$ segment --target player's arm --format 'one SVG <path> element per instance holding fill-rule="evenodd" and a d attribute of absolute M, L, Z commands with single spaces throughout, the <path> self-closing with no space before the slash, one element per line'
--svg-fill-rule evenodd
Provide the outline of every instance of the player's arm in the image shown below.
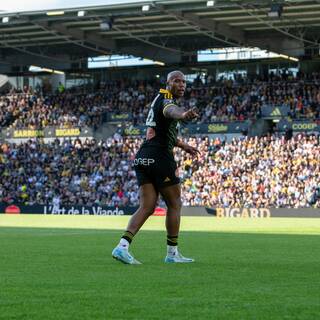
<path fill-rule="evenodd" d="M 196 156 L 201 153 L 200 152 L 197 148 L 196 148 L 186 143 L 179 139 L 177 139 L 176 146 L 177 147 L 181 148 L 182 149 L 186 152 L 192 155 L 192 156 Z"/>
<path fill-rule="evenodd" d="M 186 111 L 182 108 L 179 107 L 173 103 L 167 103 L 169 104 L 165 104 L 163 111 L 164 116 L 167 118 L 169 118 L 177 120 L 191 120 L 198 117 L 197 109 L 195 108 L 190 109 Z"/>

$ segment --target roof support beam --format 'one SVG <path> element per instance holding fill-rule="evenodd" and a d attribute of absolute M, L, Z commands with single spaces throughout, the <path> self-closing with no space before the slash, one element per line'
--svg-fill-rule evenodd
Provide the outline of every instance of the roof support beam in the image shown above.
<path fill-rule="evenodd" d="M 80 46 L 93 50 L 102 54 L 110 54 L 113 52 L 117 51 L 117 47 L 115 41 L 111 39 L 107 39 L 100 36 L 95 33 L 89 33 L 76 29 L 71 29 L 67 27 L 60 23 L 37 22 L 37 24 L 45 30 L 53 32 L 53 33 L 67 36 L 69 40 L 68 41 Z"/>
<path fill-rule="evenodd" d="M 243 31 L 238 28 L 235 28 L 231 27 L 225 23 L 211 20 L 212 19 L 202 19 L 200 18 L 196 15 L 192 13 L 187 13 L 183 14 L 183 16 L 186 20 L 195 23 L 200 27 L 208 30 L 209 31 L 216 33 L 218 35 L 224 36 L 227 40 L 231 40 L 239 43 L 240 44 L 245 42 L 245 36 Z"/>
<path fill-rule="evenodd" d="M 196 15 L 192 13 L 187 13 L 174 11 L 172 12 L 168 10 L 163 8 L 162 10 L 167 14 L 188 26 L 192 27 L 200 33 L 204 34 L 213 39 L 232 46 L 240 46 L 245 43 L 245 36 L 243 31 L 234 29 L 226 24 L 221 22 L 216 22 L 212 20 L 208 19 L 201 19 Z"/>
<path fill-rule="evenodd" d="M 181 61 L 181 55 L 179 51 L 171 48 L 168 48 L 164 45 L 154 43 L 143 37 L 135 36 L 130 31 L 124 31 L 132 38 L 141 41 L 144 46 L 135 46 L 124 48 L 117 48 L 116 41 L 114 40 L 99 36 L 96 32 L 85 32 L 72 28 L 68 28 L 61 24 L 56 23 L 52 24 L 45 24 L 41 23 L 41 26 L 47 30 L 51 30 L 63 35 L 69 36 L 69 39 L 77 39 L 77 45 L 86 46 L 87 43 L 94 46 L 99 53 L 107 55 L 114 53 L 129 54 L 153 60 L 159 60 L 166 63 L 179 62 Z M 115 26 L 114 30 L 118 30 Z M 78 40 L 82 41 L 80 44 Z"/>
<path fill-rule="evenodd" d="M 182 59 L 182 54 L 179 52 L 168 52 L 167 50 L 149 45 L 145 43 L 143 46 L 135 46 L 131 45 L 123 47 L 122 51 L 127 52 L 127 53 L 137 57 L 141 57 L 155 61 L 159 61 L 164 63 L 167 64 L 176 63 L 180 63 Z"/>
<path fill-rule="evenodd" d="M 13 54 L 3 57 L 2 58 L 2 62 L 10 66 L 21 66 L 21 67 L 33 65 L 60 70 L 66 70 L 71 67 L 71 63 L 68 55 L 62 55 L 53 60 L 52 58 L 41 54 L 36 54 L 37 58 L 36 61 L 34 57 L 30 52 L 23 50 L 19 50 L 21 54 L 17 53 Z"/>
<path fill-rule="evenodd" d="M 277 53 L 295 57 L 296 56 L 301 56 L 305 54 L 305 47 L 303 42 L 298 40 L 288 38 L 278 37 L 274 37 L 254 38 L 249 38 L 247 43 L 251 46 L 256 47 Z"/>

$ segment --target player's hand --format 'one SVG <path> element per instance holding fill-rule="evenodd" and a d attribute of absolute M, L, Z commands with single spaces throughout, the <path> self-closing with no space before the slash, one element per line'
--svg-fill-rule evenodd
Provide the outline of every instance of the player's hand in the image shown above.
<path fill-rule="evenodd" d="M 197 108 L 195 107 L 193 108 L 192 108 L 182 113 L 183 120 L 191 120 L 195 118 L 198 118 L 199 116 L 199 114 L 197 112 Z"/>
<path fill-rule="evenodd" d="M 185 145 L 183 149 L 186 152 L 190 154 L 194 157 L 200 155 L 200 151 L 194 147 L 193 147 L 189 145 Z"/>

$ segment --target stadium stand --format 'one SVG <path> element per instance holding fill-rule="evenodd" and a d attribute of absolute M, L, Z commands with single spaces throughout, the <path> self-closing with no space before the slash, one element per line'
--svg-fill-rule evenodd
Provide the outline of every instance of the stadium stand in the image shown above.
<path fill-rule="evenodd" d="M 102 122 L 102 115 L 106 112 L 105 99 L 102 94 L 78 94 L 66 92 L 57 95 L 43 96 L 26 86 L 22 92 L 11 92 L 8 94 L 0 97 L 0 125 L 3 127 L 11 127 L 17 129 L 25 128 L 32 129 L 41 129 L 47 126 L 55 126 L 65 128 L 88 125 L 96 129 Z"/>
<path fill-rule="evenodd" d="M 97 129 L 106 118 L 105 115 L 109 112 L 116 114 L 129 113 L 132 117 L 133 124 L 144 124 L 148 110 L 148 106 L 161 86 L 160 81 L 135 81 L 123 80 L 106 83 L 93 93 L 86 92 L 66 91 L 62 93 L 45 96 L 26 87 L 20 92 L 13 92 L 0 97 L 0 126 L 5 127 L 39 129 L 49 126 L 56 126 L 66 128 L 85 125 Z M 218 82 L 196 80 L 188 88 L 185 96 L 181 103 L 186 108 L 197 106 L 200 111 L 200 118 L 197 123 L 210 123 L 216 121 L 241 121 L 255 118 L 260 115 L 262 106 L 289 107 L 291 119 L 320 118 L 320 85 L 317 73 L 309 76 L 301 75 L 297 78 L 284 79 L 271 75 L 267 82 L 256 79 L 222 80 Z"/>
<path fill-rule="evenodd" d="M 184 108 L 198 107 L 200 116 L 195 122 L 199 124 L 226 123 L 212 128 L 201 126 L 206 135 L 187 138 L 187 130 L 183 133 L 185 138 L 198 145 L 202 153 L 200 159 L 193 161 L 185 153 L 178 151 L 177 156 L 183 181 L 183 200 L 185 205 L 245 207 L 320 207 L 319 148 L 319 136 L 310 133 L 320 130 L 320 101 L 319 44 L 314 42 L 314 34 L 318 34 L 318 26 L 308 17 L 303 21 L 303 28 L 291 20 L 319 14 L 320 7 L 317 1 L 282 3 L 286 18 L 269 25 L 269 1 L 218 3 L 209 6 L 208 2 L 177 0 L 154 5 L 145 12 L 139 3 L 124 4 L 112 6 L 105 5 L 85 8 L 70 8 L 60 16 L 48 16 L 47 11 L 1 14 L 5 21 L 0 28 L 5 42 L 1 49 L 1 73 L 18 78 L 15 87 L 9 86 L 10 91 L 4 94 L 6 77 L 0 77 L 0 125 L 1 129 L 0 172 L 0 202 L 10 203 L 41 204 L 51 202 L 54 197 L 60 197 L 61 204 L 103 204 L 113 206 L 137 205 L 138 201 L 136 181 L 130 162 L 141 142 L 141 137 L 123 137 L 127 124 L 131 128 L 145 123 L 149 105 L 159 88 L 164 86 L 164 77 L 167 72 L 179 68 L 190 75 L 199 74 L 188 86 L 181 104 Z M 122 126 L 114 137 L 101 140 L 96 132 L 104 126 L 110 115 L 121 116 L 128 113 L 130 122 Z M 198 54 L 205 48 L 212 52 L 216 49 L 240 49 L 235 60 L 199 61 Z M 153 66 L 115 68 L 117 62 L 112 60 L 113 54 L 153 61 Z M 69 135 L 68 129 L 58 136 L 55 128 L 72 129 L 90 128 L 90 136 L 100 139 L 87 139 L 89 134 Z M 111 68 L 90 69 L 90 61 L 103 54 Z M 65 84 L 71 79 L 79 80 L 85 74 L 92 84 L 70 88 Z M 279 54 L 273 58 L 254 57 L 250 47 Z M 112 11 L 112 22 L 108 31 L 101 29 L 101 16 L 109 16 Z M 218 76 L 229 70 L 236 71 L 231 79 Z M 235 135 L 232 141 L 223 139 L 223 133 Z M 30 66 L 42 69 L 38 73 L 30 72 Z M 273 109 L 267 115 L 263 115 L 264 106 Z M 291 32 L 280 32 L 277 23 Z M 116 132 L 108 128 L 101 136 Z M 260 14 L 258 19 L 251 13 L 252 9 Z M 45 142 L 39 139 L 25 140 L 39 136 L 44 137 Z M 249 122 L 242 128 L 237 122 Z M 247 76 L 241 76 L 238 72 L 244 71 Z M 310 134 L 302 133 L 306 127 Z M 281 131 L 283 136 L 272 134 Z M 70 140 L 69 136 L 82 138 Z M 298 39 L 291 31 L 300 35 Z M 232 124 L 240 129 L 230 128 Z"/>
<path fill-rule="evenodd" d="M 319 136 L 300 134 L 288 140 L 284 137 L 272 136 L 258 138 L 240 137 L 228 142 L 218 138 L 212 139 L 204 136 L 187 138 L 189 143 L 197 145 L 201 152 L 200 158 L 196 161 L 184 152 L 178 151 L 177 158 L 181 171 L 184 205 L 218 207 L 283 207 L 290 208 L 311 207 L 320 208 L 320 145 Z M 38 204 L 51 203 L 53 196 L 59 196 L 62 204 L 125 206 L 133 206 L 138 204 L 138 197 L 136 179 L 131 164 L 134 154 L 143 140 L 139 138 L 122 138 L 118 137 L 103 141 L 89 140 L 82 142 L 78 139 L 73 141 L 69 140 L 62 142 L 57 139 L 53 143 L 45 144 L 35 140 L 20 144 L 3 143 L 1 147 L 0 162 L 0 171 L 2 175 L 0 201 L 5 203 Z"/>

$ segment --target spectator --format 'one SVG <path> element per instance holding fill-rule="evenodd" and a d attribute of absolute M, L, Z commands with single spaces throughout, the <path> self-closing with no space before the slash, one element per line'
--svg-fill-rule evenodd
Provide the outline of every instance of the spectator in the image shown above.
<path fill-rule="evenodd" d="M 178 151 L 177 155 L 182 183 L 183 205 L 218 207 L 286 207 L 290 208 L 311 207 L 320 208 L 320 149 L 319 136 L 300 134 L 291 138 L 272 136 L 257 138 L 247 137 L 235 138 L 229 143 L 217 138 L 213 139 L 206 137 L 191 137 L 185 139 L 190 145 L 196 145 L 201 152 L 199 159 L 195 161 L 182 151 Z M 26 143 L 18 144 L 2 143 L 0 150 L 0 173 L 2 178 L 0 185 L 0 201 L 9 203 L 16 202 L 27 204 L 51 204 L 54 196 L 60 197 L 60 205 L 73 205 L 77 204 L 90 205 L 96 204 L 113 206 L 138 205 L 138 193 L 135 175 L 131 165 L 134 155 L 142 142 L 141 138 L 120 138 L 116 135 L 117 139 L 111 138 L 104 141 L 88 140 L 62 141 L 56 140 L 49 144 L 30 140 Z"/>
<path fill-rule="evenodd" d="M 151 81 L 129 81 L 125 79 L 120 81 L 113 81 L 101 85 L 95 93 L 88 93 L 85 88 L 62 90 L 56 95 L 44 96 L 28 87 L 24 87 L 22 92 L 13 91 L 6 95 L 0 97 L 0 126 L 11 126 L 15 128 L 41 128 L 51 125 L 63 127 L 81 126 L 85 125 L 97 128 L 102 122 L 105 114 L 111 112 L 115 114 L 129 113 L 132 117 L 133 124 L 144 124 L 148 110 L 148 106 L 156 94 L 160 86 L 159 80 Z M 290 77 L 287 81 L 288 75 L 285 71 L 280 75 L 270 75 L 268 79 L 261 80 L 257 78 L 253 80 L 247 79 L 232 81 L 223 80 L 213 83 L 212 78 L 204 83 L 198 77 L 192 85 L 188 86 L 182 104 L 185 108 L 198 107 L 200 114 L 199 123 L 208 123 L 216 121 L 241 121 L 254 118 L 260 115 L 262 106 L 289 107 L 292 118 L 320 118 L 320 98 L 319 75 L 315 73 L 308 75 L 301 74 L 296 78 Z"/>

